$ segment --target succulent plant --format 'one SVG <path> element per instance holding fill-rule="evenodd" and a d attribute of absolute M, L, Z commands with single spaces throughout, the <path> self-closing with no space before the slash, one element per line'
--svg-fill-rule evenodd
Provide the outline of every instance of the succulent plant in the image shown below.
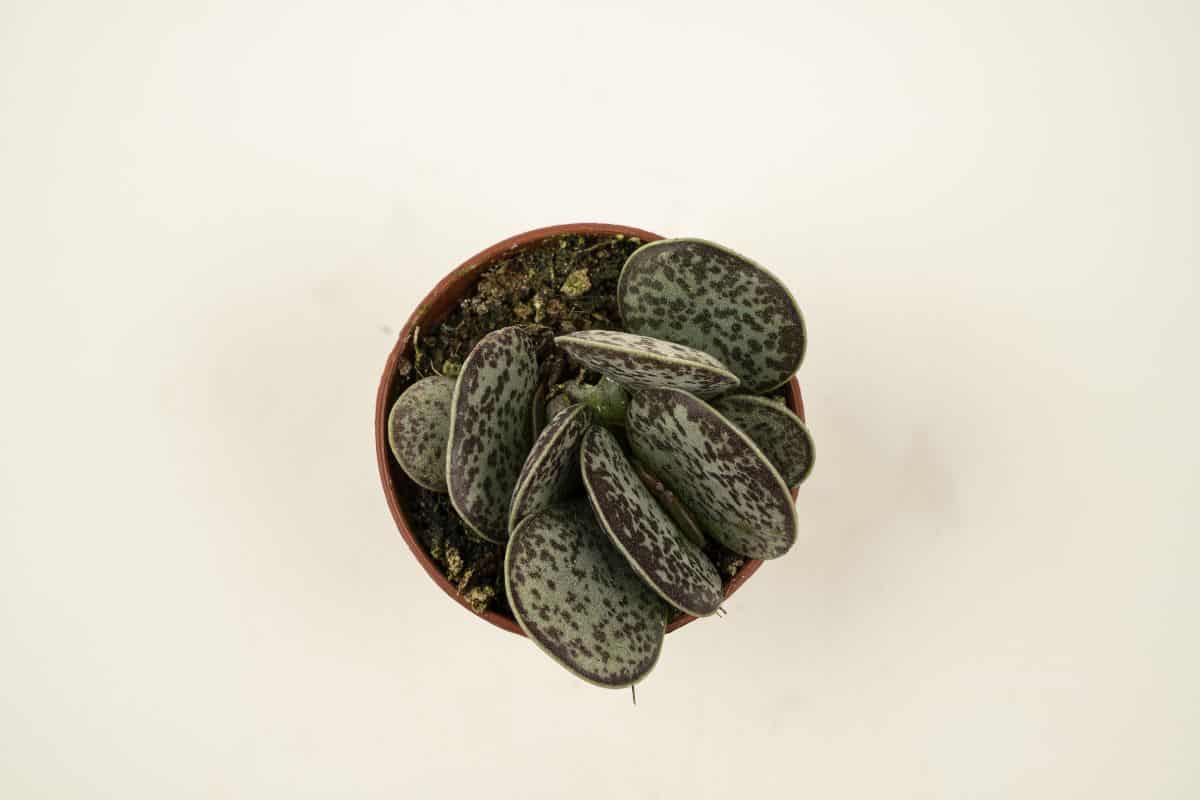
<path fill-rule="evenodd" d="M 508 602 L 519 625 L 539 647 L 577 676 L 606 688 L 634 685 L 655 666 L 671 614 L 712 615 L 724 598 L 721 576 L 704 549 L 706 537 L 745 557 L 767 559 L 784 555 L 796 541 L 796 517 L 791 493 L 811 472 L 814 449 L 808 429 L 772 392 L 785 384 L 802 362 L 806 343 L 805 323 L 796 302 L 778 279 L 756 264 L 718 245 L 695 239 L 673 239 L 644 244 L 627 258 L 616 289 L 624 330 L 580 330 L 549 340 L 545 328 L 512 325 L 483 336 L 453 378 L 437 376 L 416 382 L 397 399 L 388 420 L 389 441 L 398 464 L 420 487 L 445 493 L 468 529 L 491 542 L 507 543 L 503 570 Z M 557 384 L 564 354 L 596 378 Z"/>

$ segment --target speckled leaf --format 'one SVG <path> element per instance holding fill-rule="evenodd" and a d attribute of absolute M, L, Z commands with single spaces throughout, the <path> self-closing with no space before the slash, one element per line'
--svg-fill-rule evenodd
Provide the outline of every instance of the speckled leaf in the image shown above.
<path fill-rule="evenodd" d="M 580 453 L 583 481 L 597 519 L 636 572 L 666 601 L 684 612 L 698 616 L 706 616 L 715 612 L 723 598 L 721 578 L 712 562 L 696 544 L 684 536 L 672 519 L 658 503 L 630 464 L 613 434 L 603 427 L 592 427 L 585 435 Z"/>
<path fill-rule="evenodd" d="M 496 330 L 482 338 L 468 356 L 460 371 L 453 395 L 448 439 L 447 482 L 451 502 L 463 521 L 481 537 L 501 543 L 506 539 L 509 505 L 516 480 L 531 444 L 531 405 L 536 389 L 537 367 L 533 344 L 521 329 L 515 326 Z"/>
<path fill-rule="evenodd" d="M 575 404 L 556 414 L 536 440 L 522 468 L 514 489 L 508 523 L 510 532 L 525 517 L 569 496 L 579 486 L 578 455 L 580 443 L 590 423 L 590 415 L 587 408 L 581 404 Z"/>
<path fill-rule="evenodd" d="M 599 526 L 585 500 L 553 507 L 526 517 L 514 530 L 507 547 L 505 563 L 506 586 L 509 603 L 520 626 L 538 646 L 573 673 L 597 685 L 614 688 L 631 685 L 642 679 L 657 662 L 665 632 L 667 609 L 658 596 L 645 585 Z"/>
<path fill-rule="evenodd" d="M 388 423 L 388 441 L 394 457 L 403 470 L 414 482 L 431 491 L 446 493 L 446 448 L 449 424 L 449 411 L 455 383 L 453 379 L 440 376 L 430 376 L 414 383 L 396 400 L 389 414 Z"/>
<path fill-rule="evenodd" d="M 565 392 L 559 392 L 551 397 L 545 404 L 545 413 L 547 417 L 551 419 L 563 410 L 567 408 L 572 404 Z"/>
<path fill-rule="evenodd" d="M 636 250 L 627 260 L 618 283 L 618 301 L 623 322 L 629 331 L 681 343 L 714 355 L 740 378 L 744 391 L 761 392 L 781 386 L 800 366 L 805 350 L 806 337 L 804 321 L 796 302 L 783 284 L 763 267 L 714 243 L 693 239 L 672 239 L 649 243 Z"/>
<path fill-rule="evenodd" d="M 752 558 L 774 558 L 784 554 L 796 540 L 796 518 L 791 496 L 782 478 L 749 437 L 702 400 L 686 392 L 670 389 L 637 391 L 632 398 L 627 419 L 629 438 L 636 456 L 679 496 L 705 532 L 733 551 Z"/>
<path fill-rule="evenodd" d="M 704 397 L 712 396 L 738 386 L 738 378 L 717 359 L 705 352 L 672 342 L 618 331 L 600 330 L 587 330 L 557 337 L 555 343 L 584 366 L 632 389 L 666 387 L 683 389 Z"/>
<path fill-rule="evenodd" d="M 750 437 L 761 450 L 791 489 L 799 486 L 811 471 L 814 461 L 814 447 L 812 438 L 804 422 L 784 405 L 767 398 L 747 395 L 735 395 L 720 398 L 712 403 L 713 407 Z"/>

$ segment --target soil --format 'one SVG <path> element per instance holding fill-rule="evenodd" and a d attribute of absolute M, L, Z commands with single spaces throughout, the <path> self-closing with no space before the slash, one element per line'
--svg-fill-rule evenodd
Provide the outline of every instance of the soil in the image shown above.
<path fill-rule="evenodd" d="M 639 239 L 617 235 L 569 235 L 551 238 L 505 254 L 485 270 L 473 291 L 439 324 L 414 332 L 413 358 L 397 365 L 399 378 L 393 389 L 395 397 L 414 381 L 434 374 L 455 375 L 474 345 L 490 331 L 515 324 L 546 326 L 554 336 L 591 328 L 622 330 L 616 299 L 616 283 L 626 258 L 643 243 Z M 437 566 L 478 614 L 488 609 L 511 617 L 505 593 L 503 571 L 504 546 L 485 541 L 472 534 L 458 517 L 445 494 L 430 492 L 406 480 L 397 482 L 413 530 Z M 543 377 L 552 395 L 554 386 L 570 381 L 593 383 L 600 377 L 573 367 L 555 352 L 543 360 Z M 745 560 L 710 540 L 706 549 L 726 581 L 733 576 Z"/>

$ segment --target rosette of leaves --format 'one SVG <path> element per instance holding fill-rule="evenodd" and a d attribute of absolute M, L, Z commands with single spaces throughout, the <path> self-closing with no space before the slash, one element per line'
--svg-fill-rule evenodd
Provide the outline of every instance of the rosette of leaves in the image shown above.
<path fill-rule="evenodd" d="M 389 440 L 398 463 L 415 482 L 429 490 L 447 492 L 453 507 L 474 534 L 506 546 L 504 572 L 508 602 L 519 625 L 542 650 L 579 677 L 605 687 L 630 686 L 642 679 L 658 660 L 668 618 L 679 611 L 701 617 L 716 613 L 724 597 L 721 577 L 703 548 L 708 538 L 747 558 L 774 559 L 786 553 L 796 541 L 796 517 L 791 491 L 810 474 L 815 450 L 806 425 L 773 394 L 799 368 L 807 342 L 804 321 L 796 301 L 777 278 L 747 258 L 700 239 L 673 239 L 644 244 L 627 259 L 618 282 L 618 301 L 625 330 L 580 330 L 545 343 L 545 331 L 516 326 L 493 331 L 476 344 L 454 379 L 437 376 L 412 384 L 396 402 L 389 418 Z M 598 380 L 546 386 L 538 363 L 564 354 Z"/>

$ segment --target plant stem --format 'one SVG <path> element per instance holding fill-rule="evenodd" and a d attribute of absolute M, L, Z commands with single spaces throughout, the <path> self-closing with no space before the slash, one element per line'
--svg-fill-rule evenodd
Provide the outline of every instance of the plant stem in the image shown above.
<path fill-rule="evenodd" d="M 564 387 L 569 398 L 575 402 L 584 403 L 594 412 L 598 421 L 605 426 L 624 428 L 629 398 L 627 392 L 618 384 L 605 377 L 596 385 L 568 384 Z"/>

